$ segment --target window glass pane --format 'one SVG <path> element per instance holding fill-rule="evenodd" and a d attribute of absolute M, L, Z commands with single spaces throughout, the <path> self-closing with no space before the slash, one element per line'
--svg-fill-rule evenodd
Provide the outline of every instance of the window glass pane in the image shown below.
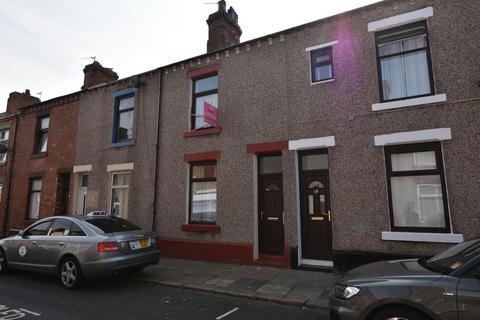
<path fill-rule="evenodd" d="M 118 118 L 119 116 L 118 125 L 118 130 L 117 141 L 119 141 L 128 140 L 133 138 L 133 121 L 134 111 L 132 110 L 130 111 L 124 111 L 119 113 Z"/>
<path fill-rule="evenodd" d="M 77 224 L 73 223 L 72 223 L 70 231 L 68 235 L 69 236 L 84 236 L 86 235 L 83 231 Z"/>
<path fill-rule="evenodd" d="M 441 179 L 439 175 L 433 175 L 431 176 L 392 177 L 391 178 L 391 186 L 394 223 L 396 227 L 432 227 L 443 228 L 446 226 L 443 203 L 443 198 L 441 184 Z"/>
<path fill-rule="evenodd" d="M 260 157 L 260 174 L 282 173 L 282 155 L 277 155 L 279 156 Z"/>
<path fill-rule="evenodd" d="M 40 130 L 44 130 L 49 128 L 49 117 L 45 117 L 40 120 Z"/>
<path fill-rule="evenodd" d="M 81 175 L 81 187 L 88 187 L 88 175 Z"/>
<path fill-rule="evenodd" d="M 329 54 L 325 52 L 326 53 L 315 54 L 314 57 L 314 63 L 316 64 L 320 63 L 327 62 L 330 60 L 330 56 Z"/>
<path fill-rule="evenodd" d="M 309 209 L 308 212 L 310 215 L 314 215 L 315 214 L 314 209 L 314 197 L 313 195 L 309 195 L 308 198 L 308 205 Z"/>
<path fill-rule="evenodd" d="M 113 215 L 125 218 L 127 217 L 128 209 L 128 194 L 129 189 L 128 187 L 126 188 L 116 188 L 112 189 L 112 204 L 111 206 Z"/>
<path fill-rule="evenodd" d="M 209 95 L 196 98 L 195 103 L 194 113 L 195 117 L 195 125 L 194 129 L 202 127 L 206 127 L 210 126 L 203 121 L 204 109 L 204 103 L 205 101 L 214 106 L 218 108 L 218 94 L 213 94 Z"/>
<path fill-rule="evenodd" d="M 421 48 L 426 47 L 426 35 L 421 35 L 419 36 L 413 37 L 396 41 L 391 42 L 379 45 L 379 52 L 380 56 L 382 56 L 399 53 L 407 51 Z"/>
<path fill-rule="evenodd" d="M 211 77 L 200 79 L 195 81 L 195 93 L 212 90 L 218 88 L 218 75 L 216 75 Z"/>
<path fill-rule="evenodd" d="M 436 162 L 435 151 L 426 151 L 424 152 L 403 153 L 397 154 L 391 154 L 392 171 L 402 171 L 425 170 L 437 169 Z"/>
<path fill-rule="evenodd" d="M 9 130 L 4 130 L 0 132 L 0 141 L 8 140 L 9 136 Z"/>
<path fill-rule="evenodd" d="M 216 206 L 217 188 L 217 184 L 215 180 L 211 182 L 193 182 L 192 185 L 191 212 L 191 217 L 190 215 L 191 222 L 198 223 L 215 223 L 216 219 Z"/>
<path fill-rule="evenodd" d="M 44 222 L 37 225 L 32 228 L 28 229 L 26 233 L 28 235 L 47 235 L 50 228 L 49 227 L 51 223 L 51 221 L 46 221 L 48 222 Z"/>
<path fill-rule="evenodd" d="M 302 156 L 302 169 L 305 170 L 311 170 L 328 169 L 328 155 L 326 154 L 318 154 L 316 155 L 306 155 Z"/>
<path fill-rule="evenodd" d="M 129 185 L 130 175 L 127 173 L 123 173 L 125 174 L 113 174 L 113 185 L 116 186 L 127 186 Z"/>
<path fill-rule="evenodd" d="M 46 132 L 42 133 L 41 132 L 40 136 L 38 148 L 38 152 L 45 152 L 47 151 L 48 137 L 48 133 Z"/>
<path fill-rule="evenodd" d="M 32 179 L 31 182 L 31 191 L 40 191 L 42 187 L 42 180 L 40 179 Z"/>
<path fill-rule="evenodd" d="M 41 194 L 40 192 L 32 192 L 34 193 L 30 193 L 29 203 L 28 216 L 31 219 L 38 219 L 39 215 L 40 200 Z"/>
<path fill-rule="evenodd" d="M 121 112 L 121 110 L 130 109 L 134 107 L 134 96 L 130 96 L 132 97 L 123 98 L 119 100 L 119 104 L 118 108 Z"/>
<path fill-rule="evenodd" d="M 396 99 L 406 97 L 432 93 L 431 92 L 427 56 L 425 50 L 410 53 L 381 59 L 381 71 L 383 94 L 385 100 Z"/>
<path fill-rule="evenodd" d="M 71 226 L 71 221 L 70 221 L 63 219 L 56 219 L 53 224 L 51 229 L 50 236 L 67 236 Z"/>
<path fill-rule="evenodd" d="M 324 66 L 315 67 L 314 76 L 314 81 L 319 81 L 329 79 L 333 77 L 332 72 L 332 66 L 330 65 L 322 65 Z"/>
<path fill-rule="evenodd" d="M 193 179 L 206 178 L 215 178 L 216 176 L 216 164 L 209 164 L 207 165 L 193 165 L 192 168 L 192 177 Z"/>
<path fill-rule="evenodd" d="M 321 194 L 319 195 L 320 205 L 320 213 L 322 214 L 326 214 L 326 207 L 325 198 L 325 194 Z"/>

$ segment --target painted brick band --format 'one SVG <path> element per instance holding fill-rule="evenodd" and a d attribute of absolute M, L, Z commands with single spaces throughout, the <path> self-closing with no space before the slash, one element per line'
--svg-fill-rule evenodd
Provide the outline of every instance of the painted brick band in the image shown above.
<path fill-rule="evenodd" d="M 222 228 L 218 225 L 198 224 L 184 224 L 181 226 L 181 230 L 185 232 L 201 232 L 216 233 L 220 233 L 221 229 Z"/>
<path fill-rule="evenodd" d="M 185 138 L 192 137 L 194 137 L 208 135 L 218 134 L 222 132 L 222 127 L 216 127 L 214 128 L 204 129 L 200 130 L 190 131 L 185 132 L 183 135 Z"/>
<path fill-rule="evenodd" d="M 191 70 L 187 72 L 187 76 L 189 79 L 193 79 L 210 75 L 216 73 L 220 68 L 220 64 L 213 64 L 204 68 L 199 69 Z"/>
<path fill-rule="evenodd" d="M 192 154 L 188 154 L 184 155 L 184 161 L 187 162 L 203 161 L 210 160 L 215 160 L 219 159 L 221 155 L 221 151 L 212 151 L 210 152 L 198 153 Z"/>
<path fill-rule="evenodd" d="M 284 150 L 288 150 L 288 141 L 284 140 L 286 141 L 280 141 L 268 143 L 252 144 L 247 144 L 247 153 L 256 154 L 267 153 L 272 152 L 276 152 Z"/>
<path fill-rule="evenodd" d="M 160 248 L 163 256 L 184 259 L 234 263 L 249 264 L 253 264 L 253 244 L 247 243 L 238 243 L 218 242 L 198 240 L 193 240 L 169 238 L 160 238 Z"/>

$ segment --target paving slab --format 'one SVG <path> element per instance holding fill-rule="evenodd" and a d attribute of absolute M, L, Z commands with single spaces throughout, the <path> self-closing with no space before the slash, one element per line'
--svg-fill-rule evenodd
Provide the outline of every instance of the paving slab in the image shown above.
<path fill-rule="evenodd" d="M 255 297 L 261 299 L 277 301 L 278 300 L 280 300 L 293 288 L 285 286 L 276 284 L 265 284 L 257 290 Z"/>

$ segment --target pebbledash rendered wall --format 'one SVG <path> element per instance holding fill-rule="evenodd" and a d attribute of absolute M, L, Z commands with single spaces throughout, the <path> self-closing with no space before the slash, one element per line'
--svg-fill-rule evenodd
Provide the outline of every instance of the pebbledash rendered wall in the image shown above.
<path fill-rule="evenodd" d="M 78 203 L 79 175 L 88 173 L 88 185 L 86 205 L 86 212 L 101 210 L 110 211 L 112 176 L 112 172 L 130 172 L 130 182 L 128 204 L 128 219 L 147 229 L 152 229 L 153 214 L 156 140 L 158 88 L 158 72 L 154 71 L 144 74 L 139 78 L 141 82 L 135 93 L 133 144 L 119 147 L 112 147 L 113 107 L 114 100 L 113 94 L 122 90 L 133 88 L 130 78 L 125 79 L 83 91 L 80 98 L 80 107 L 77 136 L 76 156 L 74 169 L 76 188 L 74 196 L 74 211 Z"/>
<path fill-rule="evenodd" d="M 391 231 L 383 147 L 374 145 L 374 136 L 395 133 L 442 128 L 450 128 L 451 138 L 441 142 L 443 153 L 452 233 L 471 239 L 480 235 L 480 172 L 480 90 L 479 83 L 480 65 L 476 54 L 480 49 L 480 3 L 476 1 L 386 1 L 301 26 L 162 68 L 162 83 L 158 180 L 158 216 L 156 228 L 162 238 L 163 253 L 180 257 L 253 263 L 255 255 L 255 182 L 254 155 L 247 152 L 247 144 L 276 143 L 283 146 L 290 140 L 334 136 L 335 146 L 328 147 L 331 206 L 333 217 L 333 249 L 337 256 L 343 253 L 388 253 L 400 255 L 430 255 L 447 245 L 442 243 L 382 240 L 382 231 Z M 426 8 L 433 7 L 433 16 L 427 18 L 436 94 L 446 94 L 446 101 L 391 110 L 372 111 L 372 104 L 380 103 L 374 34 L 368 31 L 368 23 L 374 21 Z M 184 161 L 184 156 L 214 151 L 220 152 L 217 162 L 217 223 L 221 232 L 194 232 L 181 227 L 188 221 L 188 163 Z M 218 68 L 219 83 L 218 94 L 221 132 L 205 136 L 183 137 L 189 131 L 192 82 L 189 75 Z M 299 240 L 297 232 L 297 192 L 295 151 L 282 150 L 285 244 L 287 248 L 285 264 L 295 258 Z M 304 49 L 333 41 L 339 41 L 333 47 L 334 81 L 311 85 L 309 53 Z M 94 111 L 100 103 L 110 106 L 109 93 L 105 92 L 101 100 L 82 101 L 81 118 L 90 124 L 79 133 L 79 140 L 96 141 L 100 129 L 108 137 L 110 121 L 94 120 Z M 129 150 L 110 151 L 105 149 L 108 140 L 77 148 L 77 158 L 87 163 L 99 152 L 111 161 L 120 153 L 127 159 Z M 131 193 L 131 203 L 145 203 L 146 188 L 142 188 L 142 194 Z M 98 163 L 98 173 L 103 172 L 106 161 Z M 105 174 L 95 179 L 105 182 Z"/>

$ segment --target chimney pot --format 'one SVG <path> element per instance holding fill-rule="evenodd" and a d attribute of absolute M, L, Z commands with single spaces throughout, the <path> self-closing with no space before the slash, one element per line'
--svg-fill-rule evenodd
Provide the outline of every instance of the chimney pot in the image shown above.
<path fill-rule="evenodd" d="M 221 12 L 225 12 L 226 10 L 226 2 L 224 0 L 220 0 L 218 3 L 218 11 Z"/>

